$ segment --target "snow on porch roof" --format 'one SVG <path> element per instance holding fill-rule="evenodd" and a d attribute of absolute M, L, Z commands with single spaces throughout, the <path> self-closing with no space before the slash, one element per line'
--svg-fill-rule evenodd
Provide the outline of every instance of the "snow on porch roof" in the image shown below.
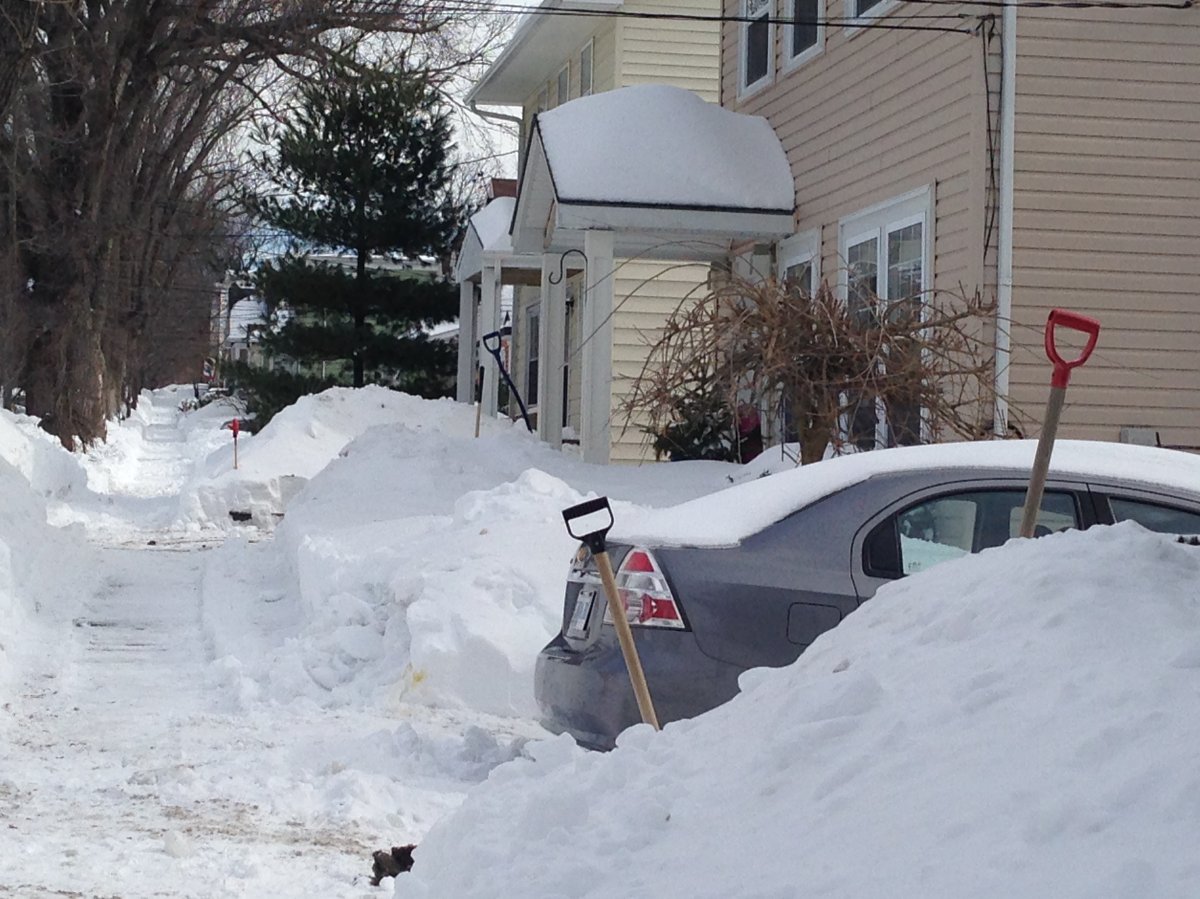
<path fill-rule="evenodd" d="M 590 203 L 792 213 L 794 206 L 794 182 L 780 141 L 765 118 L 732 112 L 707 102 L 688 90 L 664 85 L 638 85 L 578 99 L 538 115 L 537 124 L 559 203 Z"/>
<path fill-rule="evenodd" d="M 509 228 L 516 200 L 512 197 L 497 197 L 491 201 L 471 218 L 470 223 L 479 239 L 483 252 L 492 253 L 512 253 L 512 245 L 509 233 Z"/>

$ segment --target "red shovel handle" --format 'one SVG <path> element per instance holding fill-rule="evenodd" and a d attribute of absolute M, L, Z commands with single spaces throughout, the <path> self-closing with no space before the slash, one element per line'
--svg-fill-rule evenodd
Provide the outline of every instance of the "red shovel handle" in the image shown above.
<path fill-rule="evenodd" d="M 1090 356 L 1096 344 L 1100 329 L 1100 323 L 1094 319 L 1080 314 L 1061 309 L 1055 309 L 1050 312 L 1045 331 L 1045 347 L 1047 355 L 1054 367 L 1051 382 L 1052 387 L 1066 388 L 1069 381 L 1071 370 L 1084 364 Z M 1073 360 L 1064 360 L 1057 350 L 1055 339 L 1055 328 L 1060 326 L 1088 334 L 1087 342 L 1078 357 Z"/>

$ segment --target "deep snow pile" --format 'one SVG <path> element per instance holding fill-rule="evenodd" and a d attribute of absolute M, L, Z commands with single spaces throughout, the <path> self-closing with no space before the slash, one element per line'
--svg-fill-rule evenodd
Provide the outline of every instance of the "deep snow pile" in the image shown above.
<path fill-rule="evenodd" d="M 366 704 L 389 710 L 404 702 L 508 716 L 533 716 L 532 675 L 537 653 L 559 628 L 566 565 L 575 547 L 560 518 L 562 510 L 599 491 L 612 495 L 618 516 L 634 514 L 636 503 L 678 502 L 728 484 L 740 468 L 718 462 L 625 468 L 590 465 L 547 447 L 511 421 L 484 421 L 482 437 L 475 440 L 473 408 L 449 401 L 426 401 L 377 388 L 335 389 L 301 400 L 244 443 L 239 471 L 229 471 L 229 448 L 218 451 L 205 465 L 213 477 L 196 485 L 198 504 L 217 516 L 239 499 L 266 510 L 285 472 L 306 478 L 290 500 L 270 544 L 227 543 L 210 563 L 205 592 L 205 624 L 237 697 L 288 702 L 301 697 L 331 706 Z"/>
<path fill-rule="evenodd" d="M 63 559 L 87 555 L 79 533 L 57 530 L 47 523 L 46 497 L 62 497 L 86 491 L 86 478 L 75 460 L 48 435 L 38 429 L 35 420 L 0 410 L 0 705 L 7 692 L 6 685 L 13 672 L 13 661 L 32 643 L 29 630 L 52 623 L 58 625 L 69 619 L 75 606 L 75 569 L 63 567 Z"/>
<path fill-rule="evenodd" d="M 534 758 L 503 765 L 420 844 L 413 872 L 396 879 L 397 898 L 520 896 L 549 899 L 588 897 L 670 896 L 787 899 L 797 896 L 1191 897 L 1200 876 L 1200 775 L 1193 761 L 1200 730 L 1200 551 L 1128 524 L 1010 544 L 890 585 L 786 669 L 748 671 L 741 695 L 722 708 L 655 734 L 643 725 L 626 732 L 610 755 L 585 753 L 563 738 L 529 746 Z"/>

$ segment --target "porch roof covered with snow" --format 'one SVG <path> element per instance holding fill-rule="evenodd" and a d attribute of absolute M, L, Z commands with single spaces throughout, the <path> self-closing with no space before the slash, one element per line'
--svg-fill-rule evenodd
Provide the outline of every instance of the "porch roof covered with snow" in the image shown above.
<path fill-rule="evenodd" d="M 509 231 L 516 200 L 511 197 L 497 197 L 471 217 L 456 266 L 456 279 L 459 283 L 480 281 L 485 264 L 500 270 L 502 284 L 537 284 L 540 276 L 541 258 L 514 253 Z"/>
<path fill-rule="evenodd" d="M 615 256 L 666 259 L 711 260 L 726 255 L 732 243 L 783 237 L 793 232 L 794 186 L 791 171 L 780 141 L 765 118 L 736 113 L 706 102 L 688 90 L 662 85 L 638 85 L 578 99 L 538 115 L 534 120 L 511 228 L 513 250 L 518 253 L 562 252 L 581 248 L 586 231 L 613 231 Z"/>

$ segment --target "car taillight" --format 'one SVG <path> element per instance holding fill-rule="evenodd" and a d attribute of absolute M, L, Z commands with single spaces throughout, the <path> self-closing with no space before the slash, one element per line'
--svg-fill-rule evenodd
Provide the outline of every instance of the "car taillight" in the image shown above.
<path fill-rule="evenodd" d="M 632 626 L 684 629 L 684 625 L 678 605 L 657 562 L 648 550 L 634 547 L 625 557 L 615 575 L 619 596 L 626 610 L 626 618 Z M 613 619 L 606 607 L 604 622 L 611 624 Z"/>

